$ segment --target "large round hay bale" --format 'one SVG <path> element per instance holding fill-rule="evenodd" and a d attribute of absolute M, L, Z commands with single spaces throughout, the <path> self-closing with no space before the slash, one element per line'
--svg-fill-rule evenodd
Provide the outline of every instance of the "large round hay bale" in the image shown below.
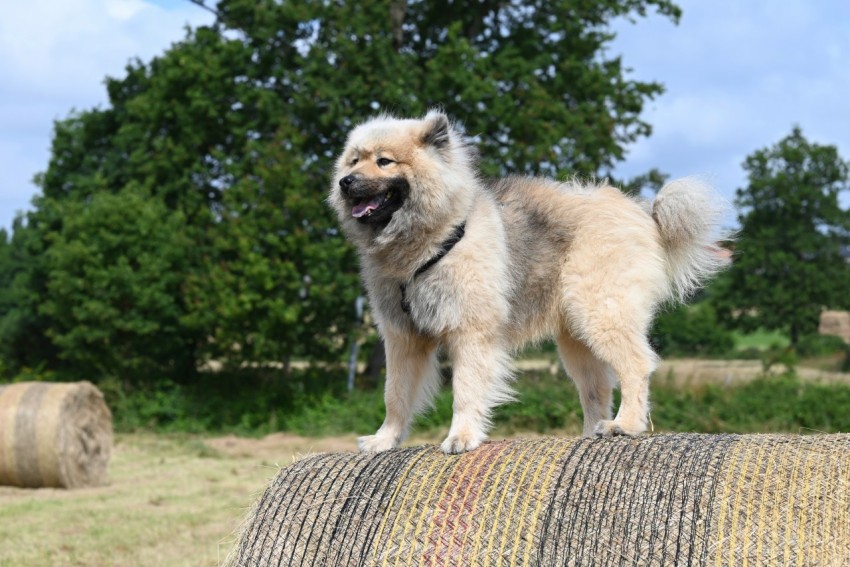
<path fill-rule="evenodd" d="M 823 311 L 820 315 L 819 329 L 818 330 L 820 334 L 837 336 L 850 345 L 850 312 L 846 311 Z"/>
<path fill-rule="evenodd" d="M 446 456 L 434 447 L 421 447 L 376 454 L 320 454 L 301 460 L 279 472 L 250 513 L 227 564 L 243 566 L 272 565 L 304 566 L 417 565 L 497 566 L 502 565 L 850 565 L 850 435 L 811 436 L 679 434 L 607 439 L 541 439 L 490 443 L 462 456 Z"/>
<path fill-rule="evenodd" d="M 23 382 L 0 387 L 0 484 L 24 487 L 62 487 L 69 488 L 98 485 L 105 482 L 107 465 L 111 452 L 113 436 L 111 414 L 100 391 L 89 382 L 62 383 Z"/>

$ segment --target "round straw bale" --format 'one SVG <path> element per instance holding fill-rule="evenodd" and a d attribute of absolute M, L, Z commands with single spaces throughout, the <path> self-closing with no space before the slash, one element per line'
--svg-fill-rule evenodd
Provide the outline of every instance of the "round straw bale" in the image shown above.
<path fill-rule="evenodd" d="M 98 485 L 105 482 L 107 465 L 111 452 L 113 436 L 111 414 L 100 391 L 89 382 L 66 383 L 21 382 L 0 387 L 0 484 L 24 487 L 62 487 L 69 488 Z"/>
<path fill-rule="evenodd" d="M 837 336 L 850 345 L 850 312 L 846 311 L 823 311 L 820 315 L 819 329 L 818 330 L 820 334 Z"/>
<path fill-rule="evenodd" d="M 321 454 L 305 458 L 280 471 L 250 512 L 227 564 L 242 566 L 273 565 L 299 566 L 416 565 L 498 566 L 503 565 L 850 565 L 850 435 L 818 435 L 810 436 L 677 434 L 599 439 L 539 439 L 487 443 L 473 452 L 448 457 L 433 446 L 405 449 L 379 454 Z"/>

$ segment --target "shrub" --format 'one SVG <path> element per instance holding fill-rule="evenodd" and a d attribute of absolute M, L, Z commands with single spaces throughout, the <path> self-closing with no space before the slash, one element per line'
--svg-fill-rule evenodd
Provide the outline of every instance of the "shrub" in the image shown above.
<path fill-rule="evenodd" d="M 811 334 L 800 338 L 796 346 L 796 353 L 801 357 L 816 357 L 830 355 L 847 351 L 848 346 L 840 337 L 827 335 Z"/>
<path fill-rule="evenodd" d="M 178 384 L 164 380 L 154 387 L 124 389 L 117 380 L 104 381 L 100 385 L 113 412 L 116 431 L 144 430 L 217 434 L 231 432 L 246 435 L 261 435 L 274 431 L 284 430 L 306 435 L 370 434 L 379 427 L 384 417 L 383 389 L 346 392 L 344 373 L 333 373 L 323 369 L 293 373 L 288 376 L 268 371 L 244 371 L 240 374 L 207 374 L 191 384 Z M 782 375 L 765 377 L 737 385 L 710 384 L 692 387 L 680 385 L 672 378 L 655 377 L 651 389 L 652 417 L 657 431 L 744 432 L 764 432 L 812 430 L 825 431 L 850 431 L 850 385 L 817 383 L 802 380 L 789 372 Z M 516 431 L 550 432 L 560 430 L 578 432 L 582 425 L 582 412 L 576 390 L 563 373 L 553 376 L 546 372 L 525 372 L 516 382 L 517 402 L 498 407 L 493 416 L 497 436 Z M 417 418 L 413 431 L 420 434 L 449 428 L 452 416 L 452 396 L 450 387 L 445 386 L 437 396 L 433 409 Z M 618 404 L 619 392 L 615 391 L 615 408 Z"/>
<path fill-rule="evenodd" d="M 650 334 L 651 342 L 658 353 L 663 356 L 699 356 L 722 355 L 732 350 L 735 344 L 732 333 L 723 328 L 718 322 L 714 308 L 707 301 L 690 306 L 680 306 L 672 310 L 660 313 Z"/>

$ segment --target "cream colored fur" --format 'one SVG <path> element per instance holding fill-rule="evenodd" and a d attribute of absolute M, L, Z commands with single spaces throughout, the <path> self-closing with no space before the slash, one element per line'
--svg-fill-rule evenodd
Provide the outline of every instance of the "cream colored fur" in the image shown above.
<path fill-rule="evenodd" d="M 441 448 L 449 454 L 476 449 L 486 437 L 492 407 L 513 399 L 510 354 L 529 342 L 554 336 L 566 370 L 576 384 L 584 412 L 584 435 L 639 434 L 647 429 L 649 377 L 657 362 L 646 336 L 656 309 L 663 301 L 685 298 L 729 261 L 717 247 L 723 203 L 706 185 L 691 179 L 677 180 L 662 188 L 651 208 L 610 186 L 512 176 L 488 185 L 479 178 L 472 153 L 444 115 L 434 111 L 421 120 L 399 120 L 383 115 L 353 129 L 337 165 L 328 201 L 337 212 L 343 229 L 359 250 L 364 283 L 387 350 L 386 419 L 375 435 L 359 438 L 361 451 L 383 451 L 400 445 L 415 414 L 428 407 L 440 385 L 437 350 L 444 348 L 453 364 L 454 411 L 450 431 Z M 407 198 L 384 227 L 365 224 L 352 217 L 352 203 L 340 192 L 340 180 L 350 175 L 357 182 L 405 179 L 410 188 Z M 416 278 L 415 271 L 435 255 L 457 225 L 466 222 L 466 234 L 443 259 Z M 617 416 L 612 416 L 612 388 L 619 382 L 623 397 Z M 402 311 L 400 286 L 405 283 L 410 313 Z"/>

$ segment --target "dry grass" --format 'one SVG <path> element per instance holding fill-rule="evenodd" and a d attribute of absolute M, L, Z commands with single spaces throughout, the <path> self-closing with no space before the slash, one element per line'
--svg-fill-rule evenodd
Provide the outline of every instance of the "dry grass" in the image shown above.
<path fill-rule="evenodd" d="M 37 565 L 168 565 L 217 566 L 228 551 L 244 512 L 280 466 L 289 464 L 296 455 L 327 450 L 354 450 L 354 436 L 329 439 L 307 439 L 289 435 L 274 435 L 262 440 L 230 438 L 207 440 L 146 435 L 124 435 L 118 437 L 109 470 L 110 482 L 107 486 L 69 491 L 58 489 L 22 489 L 0 486 L 0 565 L 4 566 Z"/>
<path fill-rule="evenodd" d="M 761 360 L 736 360 L 692 358 L 667 358 L 661 360 L 654 374 L 653 379 L 655 383 L 665 379 L 678 386 L 692 386 L 710 384 L 721 384 L 727 386 L 750 381 L 766 374 Z M 834 371 L 843 358 L 844 354 L 836 354 L 808 360 L 796 367 L 795 372 L 801 379 L 821 382 L 850 384 L 850 373 Z M 554 375 L 561 371 L 558 360 L 553 356 L 548 357 L 540 356 L 538 358 L 519 360 L 516 365 L 521 371 L 546 371 Z M 788 370 L 784 365 L 776 364 L 767 374 L 782 374 Z"/>
<path fill-rule="evenodd" d="M 688 386 L 708 384 L 721 384 L 727 386 L 750 381 L 766 374 L 761 360 L 723 360 L 676 358 L 661 361 L 655 374 L 656 381 L 673 376 L 673 383 L 679 386 Z M 835 356 L 830 359 L 832 365 L 828 365 L 821 360 L 819 365 L 824 368 L 813 367 L 814 361 L 807 361 L 807 366 L 799 365 L 794 370 L 800 379 L 828 383 L 850 383 L 850 374 L 826 369 L 825 367 L 833 368 L 837 366 L 838 360 Z M 777 375 L 788 371 L 783 364 L 775 364 L 767 374 Z"/>

